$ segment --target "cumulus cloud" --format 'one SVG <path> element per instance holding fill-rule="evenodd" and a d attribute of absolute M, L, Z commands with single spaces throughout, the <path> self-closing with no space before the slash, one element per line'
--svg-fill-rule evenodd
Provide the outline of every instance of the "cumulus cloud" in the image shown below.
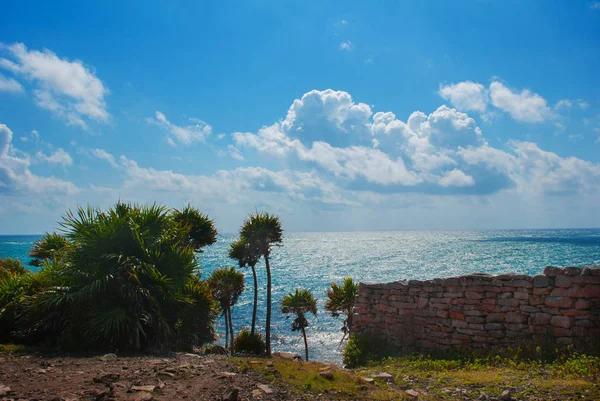
<path fill-rule="evenodd" d="M 478 82 L 466 81 L 448 85 L 441 85 L 438 94 L 443 98 L 447 100 L 457 109 L 463 111 L 476 111 L 482 113 L 484 120 L 489 121 L 496 112 L 488 110 L 490 105 L 509 114 L 514 120 L 529 123 L 539 123 L 544 122 L 554 117 L 553 113 L 546 100 L 540 95 L 526 89 L 519 92 L 511 89 L 501 82 L 494 80 L 488 88 Z M 583 109 L 589 106 L 583 99 L 572 100 L 562 99 L 554 106 L 554 110 L 573 107 L 575 105 Z"/>
<path fill-rule="evenodd" d="M 453 106 L 460 110 L 464 111 L 475 110 L 473 111 L 485 112 L 487 107 L 488 99 L 487 90 L 482 84 L 470 81 L 465 81 L 457 84 L 445 85 L 440 85 L 439 93 L 442 98 L 450 101 Z"/>
<path fill-rule="evenodd" d="M 107 162 L 113 167 L 118 167 L 118 165 L 114 157 L 114 156 L 107 152 L 103 149 L 99 149 L 97 148 L 91 150 L 92 155 L 97 158 L 103 160 Z"/>
<path fill-rule="evenodd" d="M 147 118 L 148 122 L 159 126 L 168 132 L 168 143 L 175 147 L 177 142 L 179 143 L 188 145 L 194 142 L 205 142 L 206 138 L 212 133 L 212 126 L 197 118 L 189 118 L 190 124 L 186 126 L 179 126 L 170 122 L 162 112 L 156 111 L 154 118 Z"/>
<path fill-rule="evenodd" d="M 7 195 L 22 195 L 27 196 L 35 194 L 43 194 L 44 196 L 65 195 L 76 193 L 78 189 L 73 183 L 50 176 L 38 176 L 30 171 L 30 161 L 28 157 L 17 157 L 11 149 L 12 131 L 4 124 L 0 124 L 0 196 Z M 57 160 L 61 158 L 60 153 Z"/>
<path fill-rule="evenodd" d="M 56 164 L 60 165 L 64 167 L 72 165 L 73 161 L 70 155 L 65 151 L 61 148 L 58 148 L 57 150 L 47 155 L 40 151 L 36 153 L 36 157 L 40 160 L 47 163 L 52 164 Z"/>
<path fill-rule="evenodd" d="M 542 122 L 550 118 L 552 114 L 545 99 L 539 95 L 528 90 L 524 90 L 520 92 L 513 91 L 500 82 L 495 81 L 490 84 L 490 95 L 491 103 L 496 107 L 510 114 L 516 121 L 531 122 Z"/>
<path fill-rule="evenodd" d="M 14 79 L 10 78 L 7 78 L 0 74 L 0 92 L 12 92 L 14 93 L 23 91 L 23 88 L 21 84 Z"/>
<path fill-rule="evenodd" d="M 372 112 L 371 107 L 363 103 L 356 103 L 347 92 L 326 90 L 309 92 L 292 103 L 285 118 L 254 133 L 237 133 L 233 135 L 236 147 L 246 147 L 282 159 L 289 159 L 297 166 L 317 167 L 319 172 L 341 187 L 388 194 L 406 192 L 446 194 L 493 194 L 504 190 L 543 194 L 558 194 L 560 187 L 576 190 L 599 188 L 600 184 L 595 173 L 600 167 L 595 164 L 576 159 L 570 161 L 550 152 L 527 150 L 524 143 L 511 142 L 511 146 L 506 150 L 490 147 L 473 117 L 444 105 L 429 114 L 418 111 L 413 112 L 406 121 L 399 120 L 393 112 Z M 531 99 L 535 105 L 536 95 L 525 91 L 515 94 L 526 106 Z M 546 179 L 534 172 L 543 159 L 549 164 Z M 567 165 L 576 166 L 584 171 L 588 183 L 584 185 L 584 179 L 575 179 L 576 169 L 567 172 Z M 525 118 L 526 112 L 520 110 L 519 118 Z M 563 167 L 550 168 L 554 163 Z"/>
<path fill-rule="evenodd" d="M 34 99 L 37 105 L 66 120 L 68 124 L 87 128 L 87 121 L 91 120 L 103 122 L 108 122 L 110 115 L 107 110 L 105 98 L 109 91 L 91 69 L 78 60 L 71 61 L 65 58 L 60 58 L 54 53 L 47 49 L 42 51 L 29 50 L 22 42 L 7 46 L 3 46 L 8 56 L 13 59 L 0 58 L 0 67 L 5 69 L 27 80 L 32 84 Z"/>

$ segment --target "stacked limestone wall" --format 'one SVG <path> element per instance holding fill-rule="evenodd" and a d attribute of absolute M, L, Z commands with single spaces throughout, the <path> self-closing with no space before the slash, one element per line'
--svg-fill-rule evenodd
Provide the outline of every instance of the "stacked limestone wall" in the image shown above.
<path fill-rule="evenodd" d="M 600 267 L 577 268 L 573 267 L 560 268 L 548 266 L 542 275 L 533 276 L 514 274 L 505 274 L 494 276 L 479 273 L 465 276 L 421 281 L 413 280 L 379 284 L 360 284 L 356 310 L 353 320 L 352 334 L 366 333 L 385 341 L 387 345 L 403 351 L 415 349 L 500 349 L 528 344 L 534 346 L 562 346 L 571 344 L 576 348 L 600 350 Z"/>

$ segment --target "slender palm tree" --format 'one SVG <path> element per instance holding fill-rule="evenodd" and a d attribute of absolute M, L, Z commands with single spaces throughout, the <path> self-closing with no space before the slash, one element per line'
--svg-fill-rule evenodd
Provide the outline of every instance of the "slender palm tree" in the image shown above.
<path fill-rule="evenodd" d="M 345 314 L 342 330 L 344 334 L 340 343 L 341 344 L 349 333 L 352 325 L 352 320 L 354 312 L 356 298 L 358 294 L 358 283 L 354 283 L 351 277 L 346 277 L 341 285 L 332 282 L 327 292 L 328 299 L 325 305 L 325 310 L 329 311 L 333 317 L 337 317 L 341 314 Z"/>
<path fill-rule="evenodd" d="M 237 302 L 244 289 L 244 275 L 233 267 L 223 267 L 215 270 L 211 273 L 207 281 L 215 299 L 219 304 L 223 315 L 225 319 L 226 341 L 226 346 L 230 348 L 232 355 L 234 351 L 234 334 L 231 313 L 233 307 Z"/>
<path fill-rule="evenodd" d="M 309 324 L 306 316 L 309 312 L 316 316 L 317 312 L 317 302 L 310 291 L 304 289 L 302 290 L 296 289 L 295 293 L 289 293 L 282 299 L 281 306 L 281 311 L 286 314 L 295 314 L 296 316 L 292 324 L 292 331 L 301 331 L 303 336 L 305 348 L 306 361 L 309 361 L 308 350 L 308 346 L 305 329 Z"/>
<path fill-rule="evenodd" d="M 251 267 L 253 278 L 253 286 L 254 294 L 253 309 L 251 329 L 251 335 L 254 336 L 255 332 L 258 297 L 258 289 L 257 276 L 255 267 L 259 260 L 260 255 L 252 250 L 246 241 L 239 239 L 230 244 L 229 257 L 236 260 L 237 260 L 240 268 L 247 266 Z"/>
<path fill-rule="evenodd" d="M 266 212 L 258 212 L 249 216 L 245 221 L 240 231 L 241 237 L 249 246 L 251 251 L 263 256 L 265 260 L 265 264 L 267 275 L 267 307 L 266 316 L 265 339 L 267 356 L 271 357 L 271 325 L 272 297 L 271 292 L 272 286 L 271 273 L 269 259 L 272 247 L 281 244 L 283 232 L 279 218 Z"/>

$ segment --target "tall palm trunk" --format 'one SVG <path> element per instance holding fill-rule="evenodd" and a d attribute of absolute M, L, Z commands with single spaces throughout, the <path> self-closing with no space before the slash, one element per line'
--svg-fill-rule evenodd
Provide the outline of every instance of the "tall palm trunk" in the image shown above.
<path fill-rule="evenodd" d="M 252 318 L 251 333 L 253 337 L 255 333 L 256 319 L 257 314 L 258 292 L 258 286 L 257 277 L 256 273 L 255 266 L 251 265 L 252 272 L 253 276 L 254 288 L 254 296 L 253 313 Z"/>
<path fill-rule="evenodd" d="M 268 254 L 265 254 L 265 261 L 267 276 L 267 301 L 266 324 L 265 332 L 266 340 L 265 338 L 267 356 L 271 358 L 271 308 L 271 275 L 269 262 L 269 258 Z"/>
<path fill-rule="evenodd" d="M 232 317 L 231 308 L 229 308 L 228 315 L 229 321 L 230 339 L 230 352 L 232 356 L 234 353 L 234 349 L 235 343 L 234 338 L 235 340 L 233 328 Z"/>
<path fill-rule="evenodd" d="M 305 360 L 307 361 L 309 360 L 308 351 L 308 346 L 307 339 L 304 326 L 303 328 L 302 326 L 302 332 L 304 341 L 305 349 Z"/>
<path fill-rule="evenodd" d="M 229 324 L 227 316 L 227 310 L 224 310 L 223 313 L 224 313 L 225 321 L 225 325 L 226 341 L 226 346 L 225 344 L 226 351 L 229 347 Z"/>

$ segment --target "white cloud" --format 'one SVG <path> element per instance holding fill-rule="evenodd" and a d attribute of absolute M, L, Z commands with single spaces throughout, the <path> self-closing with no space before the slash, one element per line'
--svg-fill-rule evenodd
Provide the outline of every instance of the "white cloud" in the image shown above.
<path fill-rule="evenodd" d="M 24 91 L 23 90 L 23 88 L 21 84 L 14 79 L 10 78 L 7 78 L 0 74 L 0 92 L 10 92 L 15 93 Z"/>
<path fill-rule="evenodd" d="M 487 96 L 487 92 L 485 88 L 482 84 L 469 81 L 465 81 L 457 84 L 445 85 L 440 85 L 439 93 L 442 98 L 450 101 L 453 106 L 460 110 L 465 111 L 472 110 L 481 112 L 485 112 L 486 110 L 488 100 Z"/>
<path fill-rule="evenodd" d="M 99 149 L 97 148 L 91 150 L 92 155 L 97 158 L 103 160 L 107 162 L 113 167 L 118 167 L 118 165 L 115 160 L 114 156 L 110 154 L 103 149 Z"/>
<path fill-rule="evenodd" d="M 228 148 L 229 154 L 232 158 L 237 160 L 242 161 L 244 160 L 244 157 L 236 147 L 232 145 L 228 145 Z"/>
<path fill-rule="evenodd" d="M 346 51 L 352 51 L 354 48 L 354 44 L 349 40 L 347 40 L 340 43 L 339 50 Z"/>
<path fill-rule="evenodd" d="M 72 165 L 73 161 L 70 155 L 65 151 L 61 148 L 59 148 L 51 154 L 47 155 L 40 151 L 36 152 L 36 157 L 40 160 L 47 163 L 52 164 L 58 164 L 64 167 Z"/>
<path fill-rule="evenodd" d="M 61 196 L 70 195 L 76 193 L 79 189 L 72 183 L 52 176 L 46 177 L 35 175 L 29 170 L 30 162 L 28 157 L 19 157 L 14 155 L 15 152 L 11 150 L 12 131 L 4 124 L 0 124 L 0 197 L 7 195 L 21 195 L 28 199 L 33 195 L 41 195 L 45 200 L 50 196 Z M 61 157 L 60 151 L 58 159 L 62 158 Z"/>
<path fill-rule="evenodd" d="M 491 103 L 496 107 L 508 113 L 516 120 L 526 122 L 542 122 L 547 120 L 553 116 L 545 99 L 539 95 L 526 90 L 520 92 L 514 92 L 499 81 L 495 81 L 490 84 L 490 93 Z"/>
<path fill-rule="evenodd" d="M 439 181 L 440 185 L 447 187 L 451 186 L 458 187 L 464 187 L 473 186 L 475 183 L 473 177 L 466 174 L 463 171 L 456 169 L 449 171 L 444 173 L 443 177 Z"/>
<path fill-rule="evenodd" d="M 97 77 L 93 71 L 78 60 L 70 61 L 65 58 L 60 58 L 54 53 L 46 49 L 44 51 L 28 50 L 24 44 L 18 43 L 4 47 L 14 60 L 0 59 L 0 68 L 4 68 L 30 81 L 34 87 L 33 93 L 37 105 L 52 112 L 56 115 L 66 120 L 68 124 L 87 128 L 87 120 L 106 122 L 111 118 L 106 108 L 105 96 L 110 92 Z"/>
<path fill-rule="evenodd" d="M 197 118 L 188 118 L 191 124 L 183 127 L 171 123 L 162 112 L 156 110 L 155 118 L 147 118 L 148 122 L 159 126 L 168 132 L 169 136 L 167 139 L 169 144 L 172 146 L 176 146 L 176 142 L 188 145 L 194 142 L 205 142 L 207 138 L 212 132 L 212 126 Z"/>
<path fill-rule="evenodd" d="M 13 133 L 5 124 L 0 124 L 0 157 L 3 157 L 7 155 L 11 141 L 12 141 Z"/>
<path fill-rule="evenodd" d="M 589 107 L 589 103 L 582 99 L 571 100 L 569 99 L 560 99 L 555 105 L 553 109 L 558 110 L 566 108 L 571 108 L 576 105 L 577 106 L 582 109 L 586 109 Z"/>

